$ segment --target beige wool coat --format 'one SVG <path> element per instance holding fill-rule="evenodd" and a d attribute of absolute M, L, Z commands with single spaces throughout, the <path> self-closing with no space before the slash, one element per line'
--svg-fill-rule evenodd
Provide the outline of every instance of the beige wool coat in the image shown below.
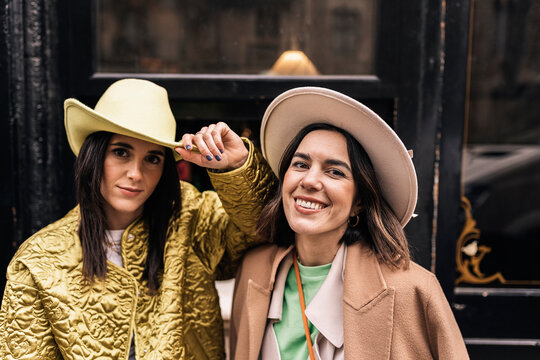
<path fill-rule="evenodd" d="M 461 334 L 449 305 L 435 276 L 412 261 L 408 270 L 394 270 L 379 262 L 370 250 L 358 243 L 348 247 L 344 270 L 343 299 L 344 351 L 346 360 L 413 359 L 453 359 L 460 360 L 469 358 Z M 231 324 L 231 341 L 230 346 L 232 358 L 236 360 L 256 360 L 259 355 L 267 321 L 267 313 L 276 276 L 280 262 L 292 250 L 274 245 L 265 245 L 250 251 L 245 257 L 237 275 L 234 296 Z"/>

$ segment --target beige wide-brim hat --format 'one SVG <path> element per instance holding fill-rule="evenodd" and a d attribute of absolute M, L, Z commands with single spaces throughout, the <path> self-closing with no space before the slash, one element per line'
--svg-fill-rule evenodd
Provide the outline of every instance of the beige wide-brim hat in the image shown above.
<path fill-rule="evenodd" d="M 384 197 L 403 226 L 407 224 L 411 217 L 415 208 L 417 199 L 417 179 L 413 163 L 407 150 L 398 136 L 380 117 L 367 107 L 354 99 L 335 91 L 318 87 L 302 87 L 289 90 L 283 93 L 271 102 L 264 115 L 261 127 L 261 145 L 263 154 L 277 175 L 282 155 L 288 145 L 301 129 L 313 123 L 324 123 L 333 125 L 346 131 L 356 138 L 366 151 L 372 163 Z"/>
<path fill-rule="evenodd" d="M 181 157 L 174 151 L 175 147 L 182 146 L 181 142 L 175 142 L 176 130 L 176 122 L 169 104 L 167 91 L 162 87 L 146 80 L 138 79 L 124 79 L 115 82 L 105 91 L 93 109 L 72 98 L 64 101 L 65 127 L 69 143 L 73 152 L 78 155 L 81 147 L 88 135 L 100 131 L 106 131 L 136 138 L 167 147 L 172 148 L 176 159 Z"/>

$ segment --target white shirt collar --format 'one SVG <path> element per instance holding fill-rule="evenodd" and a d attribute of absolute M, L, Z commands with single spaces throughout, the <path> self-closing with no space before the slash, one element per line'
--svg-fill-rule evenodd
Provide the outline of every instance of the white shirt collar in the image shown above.
<path fill-rule="evenodd" d="M 274 284 L 274 288 L 272 292 L 272 296 L 268 313 L 268 318 L 280 321 L 282 317 L 282 308 L 285 284 L 289 269 L 293 264 L 293 259 L 291 251 L 281 262 L 276 276 L 276 280 Z"/>
<path fill-rule="evenodd" d="M 306 315 L 310 322 L 318 329 L 321 334 L 333 344 L 336 348 L 340 348 L 343 344 L 343 311 L 342 307 L 343 299 L 343 282 L 344 266 L 346 254 L 346 247 L 343 243 L 337 252 L 327 277 L 319 290 L 311 302 L 306 309 Z"/>

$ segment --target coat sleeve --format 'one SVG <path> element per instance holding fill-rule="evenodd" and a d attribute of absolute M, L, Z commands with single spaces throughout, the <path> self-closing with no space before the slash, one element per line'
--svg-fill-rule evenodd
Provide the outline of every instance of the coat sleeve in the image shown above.
<path fill-rule="evenodd" d="M 8 269 L 8 276 L 0 312 L 0 359 L 9 360 L 22 359 L 62 359 L 59 350 L 54 340 L 51 327 L 47 318 L 37 290 L 33 282 L 29 271 L 24 265 L 14 260 Z"/>
<path fill-rule="evenodd" d="M 468 355 L 461 333 L 451 309 L 439 283 L 436 278 L 432 275 L 430 287 L 432 289 L 429 291 L 430 295 L 426 308 L 426 314 L 427 328 L 429 339 L 431 349 L 435 359 L 446 360 L 458 360 L 469 359 Z"/>
<path fill-rule="evenodd" d="M 198 218 L 194 230 L 194 247 L 200 258 L 210 271 L 215 272 L 217 279 L 225 279 L 233 277 L 240 261 L 245 252 L 250 248 L 262 242 L 255 234 L 255 229 L 261 209 L 277 187 L 277 180 L 269 166 L 260 153 L 249 140 L 244 140 L 249 149 L 249 156 L 245 164 L 238 169 L 223 173 L 208 172 L 215 190 L 215 192 L 208 191 L 203 193 L 198 213 Z"/>

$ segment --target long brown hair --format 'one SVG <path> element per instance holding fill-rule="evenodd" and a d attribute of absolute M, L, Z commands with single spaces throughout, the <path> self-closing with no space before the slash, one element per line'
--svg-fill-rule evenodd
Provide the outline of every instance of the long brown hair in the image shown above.
<path fill-rule="evenodd" d="M 112 133 L 103 131 L 94 133 L 88 136 L 82 146 L 75 162 L 75 177 L 77 197 L 80 208 L 80 217 L 79 234 L 83 255 L 83 276 L 93 282 L 95 277 L 103 279 L 107 274 L 106 241 L 106 234 L 107 224 L 104 210 L 105 200 L 101 193 L 101 183 L 103 176 L 103 164 Z M 181 210 L 180 186 L 173 155 L 172 150 L 167 148 L 165 153 L 163 173 L 153 193 L 145 202 L 142 217 L 148 232 L 148 250 L 143 278 L 147 280 L 150 291 L 154 292 L 160 287 L 159 275 L 163 268 L 163 254 L 170 219 L 173 214 Z"/>
<path fill-rule="evenodd" d="M 295 234 L 289 226 L 284 213 L 282 199 L 282 185 L 285 174 L 298 147 L 305 136 L 309 133 L 316 130 L 325 130 L 338 132 L 345 137 L 354 181 L 356 186 L 356 194 L 352 204 L 360 204 L 359 223 L 353 227 L 349 225 L 340 241 L 348 245 L 362 241 L 368 245 L 381 261 L 395 267 L 407 268 L 410 261 L 410 255 L 407 240 L 401 224 L 390 206 L 383 197 L 373 166 L 365 150 L 355 138 L 343 129 L 327 124 L 315 123 L 305 127 L 294 137 L 285 150 L 281 159 L 278 176 L 279 180 L 279 187 L 275 195 L 264 207 L 258 221 L 257 233 L 280 246 L 287 246 L 294 244 Z"/>

